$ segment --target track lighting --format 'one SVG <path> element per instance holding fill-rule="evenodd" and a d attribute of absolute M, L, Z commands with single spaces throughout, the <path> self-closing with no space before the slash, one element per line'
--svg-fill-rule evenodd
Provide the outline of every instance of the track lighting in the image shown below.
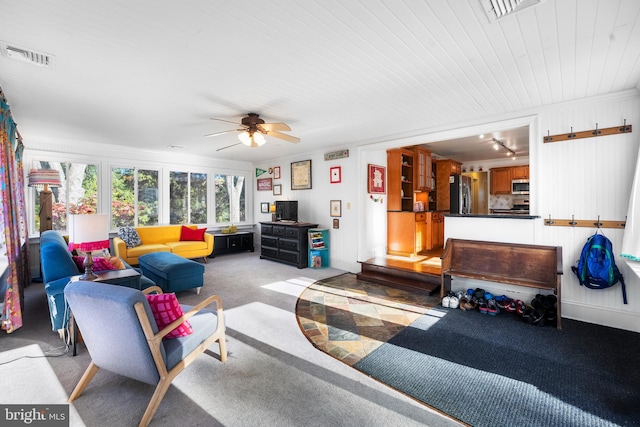
<path fill-rule="evenodd" d="M 506 151 L 506 155 L 509 156 L 514 156 L 512 157 L 515 161 L 515 158 L 516 152 L 508 147 L 501 141 L 494 138 L 492 138 L 494 142 L 493 146 L 495 150 L 497 150 L 501 147 L 505 149 Z"/>

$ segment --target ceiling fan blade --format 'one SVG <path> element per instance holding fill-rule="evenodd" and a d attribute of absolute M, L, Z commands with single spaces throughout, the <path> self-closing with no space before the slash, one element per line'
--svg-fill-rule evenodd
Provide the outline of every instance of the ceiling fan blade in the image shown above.
<path fill-rule="evenodd" d="M 258 127 L 262 127 L 264 130 L 269 131 L 291 131 L 291 129 L 287 124 L 283 123 L 266 123 L 258 125 Z"/>
<path fill-rule="evenodd" d="M 297 143 L 301 140 L 299 138 L 282 133 L 275 131 L 268 131 L 266 135 L 270 136 L 288 141 L 288 142 Z"/>
<path fill-rule="evenodd" d="M 242 144 L 239 142 L 237 143 L 223 147 L 220 148 L 215 151 L 220 151 L 225 149 L 230 148 L 237 145 Z"/>
<path fill-rule="evenodd" d="M 223 119 L 214 118 L 210 118 L 210 120 L 220 121 L 230 123 L 237 125 L 241 125 L 241 123 L 236 122 Z"/>
<path fill-rule="evenodd" d="M 233 129 L 235 130 L 230 130 L 219 132 L 214 133 L 205 135 L 205 137 L 212 137 L 221 135 L 234 132 L 243 131 L 246 129 Z"/>

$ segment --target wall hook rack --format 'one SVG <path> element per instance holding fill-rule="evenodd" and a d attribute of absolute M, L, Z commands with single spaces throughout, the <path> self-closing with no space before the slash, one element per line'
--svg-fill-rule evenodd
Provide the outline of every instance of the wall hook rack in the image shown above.
<path fill-rule="evenodd" d="M 575 133 L 573 131 L 573 127 L 571 127 L 570 133 L 564 134 L 550 135 L 550 131 L 548 129 L 548 135 L 542 138 L 544 143 L 564 141 L 568 140 L 612 135 L 632 132 L 632 125 L 626 125 L 626 119 L 624 119 L 624 123 L 622 127 L 618 126 L 609 128 L 599 129 L 598 123 L 596 123 L 596 128 L 592 130 L 583 131 Z"/>
<path fill-rule="evenodd" d="M 571 219 L 552 219 L 550 214 L 549 218 L 544 220 L 544 225 L 549 226 L 561 226 L 580 227 L 584 227 L 593 228 L 594 226 L 598 228 L 609 228 L 624 229 L 626 224 L 626 216 L 624 221 L 601 221 L 600 216 L 595 220 L 578 220 L 574 219 L 574 215 L 572 215 Z"/>

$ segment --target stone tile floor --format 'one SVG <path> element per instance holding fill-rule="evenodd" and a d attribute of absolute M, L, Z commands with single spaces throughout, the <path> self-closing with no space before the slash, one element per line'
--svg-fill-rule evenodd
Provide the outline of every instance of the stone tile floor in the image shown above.
<path fill-rule="evenodd" d="M 314 346 L 351 366 L 370 353 L 417 319 L 428 310 L 439 303 L 439 295 L 430 296 L 421 290 L 402 290 L 357 279 L 355 274 L 349 273 L 316 282 L 303 291 L 297 303 L 296 311 L 297 319 L 303 333 Z"/>

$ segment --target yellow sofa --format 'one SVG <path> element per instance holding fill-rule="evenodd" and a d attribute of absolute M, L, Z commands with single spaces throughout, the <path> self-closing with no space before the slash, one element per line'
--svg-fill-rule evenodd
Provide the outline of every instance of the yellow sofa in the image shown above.
<path fill-rule="evenodd" d="M 171 252 L 185 258 L 198 258 L 202 257 L 205 263 L 207 262 L 207 256 L 211 254 L 214 248 L 214 235 L 204 232 L 204 241 L 180 241 L 182 225 L 165 225 L 161 226 L 135 227 L 142 242 L 139 246 L 128 248 L 123 240 L 119 237 L 113 237 L 113 245 L 114 255 L 120 257 L 129 264 L 134 265 L 138 265 L 138 258 L 142 255 L 153 252 Z M 197 229 L 196 225 L 185 225 L 192 229 Z"/>

